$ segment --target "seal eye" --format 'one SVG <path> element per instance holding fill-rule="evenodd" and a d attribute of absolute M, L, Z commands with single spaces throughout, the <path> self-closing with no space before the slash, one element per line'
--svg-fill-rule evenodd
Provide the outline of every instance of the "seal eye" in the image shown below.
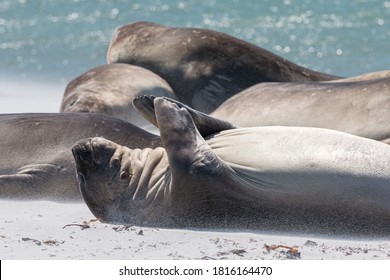
<path fill-rule="evenodd" d="M 129 173 L 125 171 L 122 171 L 120 174 L 120 179 L 123 180 L 127 180 L 129 177 Z"/>

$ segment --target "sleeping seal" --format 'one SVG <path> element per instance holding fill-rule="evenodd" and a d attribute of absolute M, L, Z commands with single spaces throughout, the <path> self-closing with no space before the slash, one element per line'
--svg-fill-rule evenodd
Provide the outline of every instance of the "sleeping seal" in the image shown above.
<path fill-rule="evenodd" d="M 142 127 L 150 125 L 135 111 L 132 102 L 133 98 L 142 95 L 164 96 L 176 99 L 176 97 L 172 90 L 165 80 L 148 70 L 137 66 L 125 64 L 112 64 L 96 67 L 89 70 L 73 80 L 68 84 L 65 90 L 60 108 L 60 112 L 81 112 L 100 113 L 110 115 L 132 123 L 133 124 Z"/>
<path fill-rule="evenodd" d="M 215 227 L 290 230 L 310 232 L 344 232 L 376 235 L 389 233 L 390 211 L 390 147 L 383 143 L 331 130 L 316 128 L 278 127 L 230 128 L 226 121 L 214 126 L 220 121 L 164 98 L 144 98 L 135 99 L 136 107 L 149 119 L 155 119 L 159 128 L 163 147 L 142 149 L 132 149 L 101 138 L 81 139 L 72 149 L 76 163 L 81 192 L 86 203 L 95 216 L 107 222 L 116 222 L 165 227 Z"/>
<path fill-rule="evenodd" d="M 0 198 L 17 199 L 79 200 L 82 200 L 78 187 L 78 183 L 75 173 L 75 163 L 71 153 L 71 149 L 75 142 L 82 138 L 100 136 L 133 148 L 141 148 L 161 146 L 160 138 L 126 122 L 106 115 L 87 113 L 82 114 L 74 113 L 49 113 L 45 114 L 20 114 L 0 115 Z"/>
<path fill-rule="evenodd" d="M 263 82 L 301 82 L 331 80 L 339 77 L 313 71 L 295 64 L 262 48 L 223 33 L 204 29 L 192 28 L 172 28 L 149 22 L 137 22 L 118 27 L 114 32 L 107 55 L 108 63 L 127 63 L 144 67 L 159 75 L 169 83 L 180 101 L 200 111 L 208 113 L 212 111 L 228 98 L 252 85 Z"/>
<path fill-rule="evenodd" d="M 272 126 L 276 125 L 287 126 L 319 127 L 337 130 L 372 139 L 389 142 L 390 138 L 390 90 L 390 74 L 388 77 L 373 79 L 369 78 L 352 81 L 348 79 L 329 82 L 297 83 L 263 83 L 255 85 L 228 99 L 215 110 L 211 115 L 235 124 L 239 126 L 249 127 L 256 126 Z"/>

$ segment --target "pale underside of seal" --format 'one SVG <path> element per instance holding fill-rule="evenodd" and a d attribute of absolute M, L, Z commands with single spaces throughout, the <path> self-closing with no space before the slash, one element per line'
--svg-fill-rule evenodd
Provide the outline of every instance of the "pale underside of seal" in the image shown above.
<path fill-rule="evenodd" d="M 235 124 L 235 125 L 248 127 L 257 126 L 296 126 L 328 128 L 345 132 L 360 136 L 382 141 L 387 141 L 390 136 L 390 110 L 390 76 L 382 78 L 352 81 L 348 79 L 329 82 L 297 83 L 262 83 L 251 87 L 232 97 L 219 106 L 211 115 Z"/>
<path fill-rule="evenodd" d="M 75 163 L 72 156 L 71 149 L 75 142 L 82 138 L 100 136 L 130 147 L 139 148 L 154 147 L 161 145 L 160 138 L 126 122 L 115 118 L 99 114 L 83 113 L 63 113 L 53 114 L 20 114 L 0 115 L 0 145 L 1 149 L 0 160 L 0 198 L 15 199 L 45 199 L 62 201 L 67 200 L 81 200 L 75 169 Z"/>
<path fill-rule="evenodd" d="M 348 78 L 344 78 L 333 80 L 327 81 L 325 81 L 330 83 L 335 82 L 351 82 L 366 81 L 380 79 L 385 78 L 389 78 L 390 76 L 390 70 L 381 70 L 383 71 L 378 71 L 366 73 L 355 76 L 353 76 Z"/>
<path fill-rule="evenodd" d="M 234 128 L 223 130 L 229 123 L 223 122 L 213 132 L 210 127 L 219 121 L 172 100 L 161 98 L 137 98 L 135 105 L 147 119 L 155 119 L 160 131 L 163 148 L 134 150 L 101 138 L 85 139 L 78 142 L 73 148 L 81 190 L 85 201 L 95 215 L 106 222 L 123 222 L 166 227 L 199 226 L 213 227 L 291 230 L 315 232 L 347 232 L 379 234 L 389 233 L 388 224 L 390 220 L 390 168 L 389 164 L 390 147 L 383 143 L 331 130 L 316 128 L 278 127 Z"/>
<path fill-rule="evenodd" d="M 317 72 L 297 65 L 264 49 L 223 33 L 205 29 L 193 28 L 172 28 L 149 22 L 137 22 L 118 27 L 114 32 L 107 55 L 108 63 L 127 63 L 144 67 L 164 78 L 170 85 L 180 101 L 200 111 L 208 113 L 212 111 L 228 98 L 252 85 L 263 82 L 299 82 L 332 80 L 340 77 Z"/>

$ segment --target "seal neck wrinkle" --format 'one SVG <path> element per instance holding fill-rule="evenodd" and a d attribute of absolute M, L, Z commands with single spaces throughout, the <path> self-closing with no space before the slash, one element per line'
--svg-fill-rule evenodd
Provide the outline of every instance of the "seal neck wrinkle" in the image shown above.
<path fill-rule="evenodd" d="M 138 149 L 133 149 L 130 155 L 131 159 L 130 169 L 129 171 L 131 175 L 129 186 L 132 194 L 132 200 L 137 201 L 154 200 L 154 197 L 160 192 L 160 188 L 164 187 L 163 178 L 169 169 L 168 159 L 164 148 L 160 147 L 154 149 L 146 148 L 142 150 Z"/>

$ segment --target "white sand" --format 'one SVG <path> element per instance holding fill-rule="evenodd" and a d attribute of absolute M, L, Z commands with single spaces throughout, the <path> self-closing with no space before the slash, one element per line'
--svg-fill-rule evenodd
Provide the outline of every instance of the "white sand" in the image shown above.
<path fill-rule="evenodd" d="M 132 226 L 105 224 L 95 221 L 89 222 L 95 218 L 83 203 L 64 204 L 44 201 L 32 201 L 34 202 L 0 200 L 1 213 L 0 218 L 0 259 L 62 259 L 135 259 L 139 260 L 150 259 L 261 259 L 269 260 L 276 259 L 302 259 L 306 260 L 333 259 L 390 259 L 390 240 L 335 239 L 318 236 L 292 236 L 263 233 L 244 232 L 209 231 L 189 229 L 163 229 Z M 287 248 L 278 248 L 268 252 L 265 246 L 280 245 L 296 248 L 292 252 Z"/>
<path fill-rule="evenodd" d="M 59 83 L 55 84 L 54 82 L 47 83 L 43 83 L 36 81 L 30 81 L 22 79 L 0 77 L 0 113 L 24 113 L 47 112 L 58 112 L 62 98 L 63 93 L 66 85 Z"/>

